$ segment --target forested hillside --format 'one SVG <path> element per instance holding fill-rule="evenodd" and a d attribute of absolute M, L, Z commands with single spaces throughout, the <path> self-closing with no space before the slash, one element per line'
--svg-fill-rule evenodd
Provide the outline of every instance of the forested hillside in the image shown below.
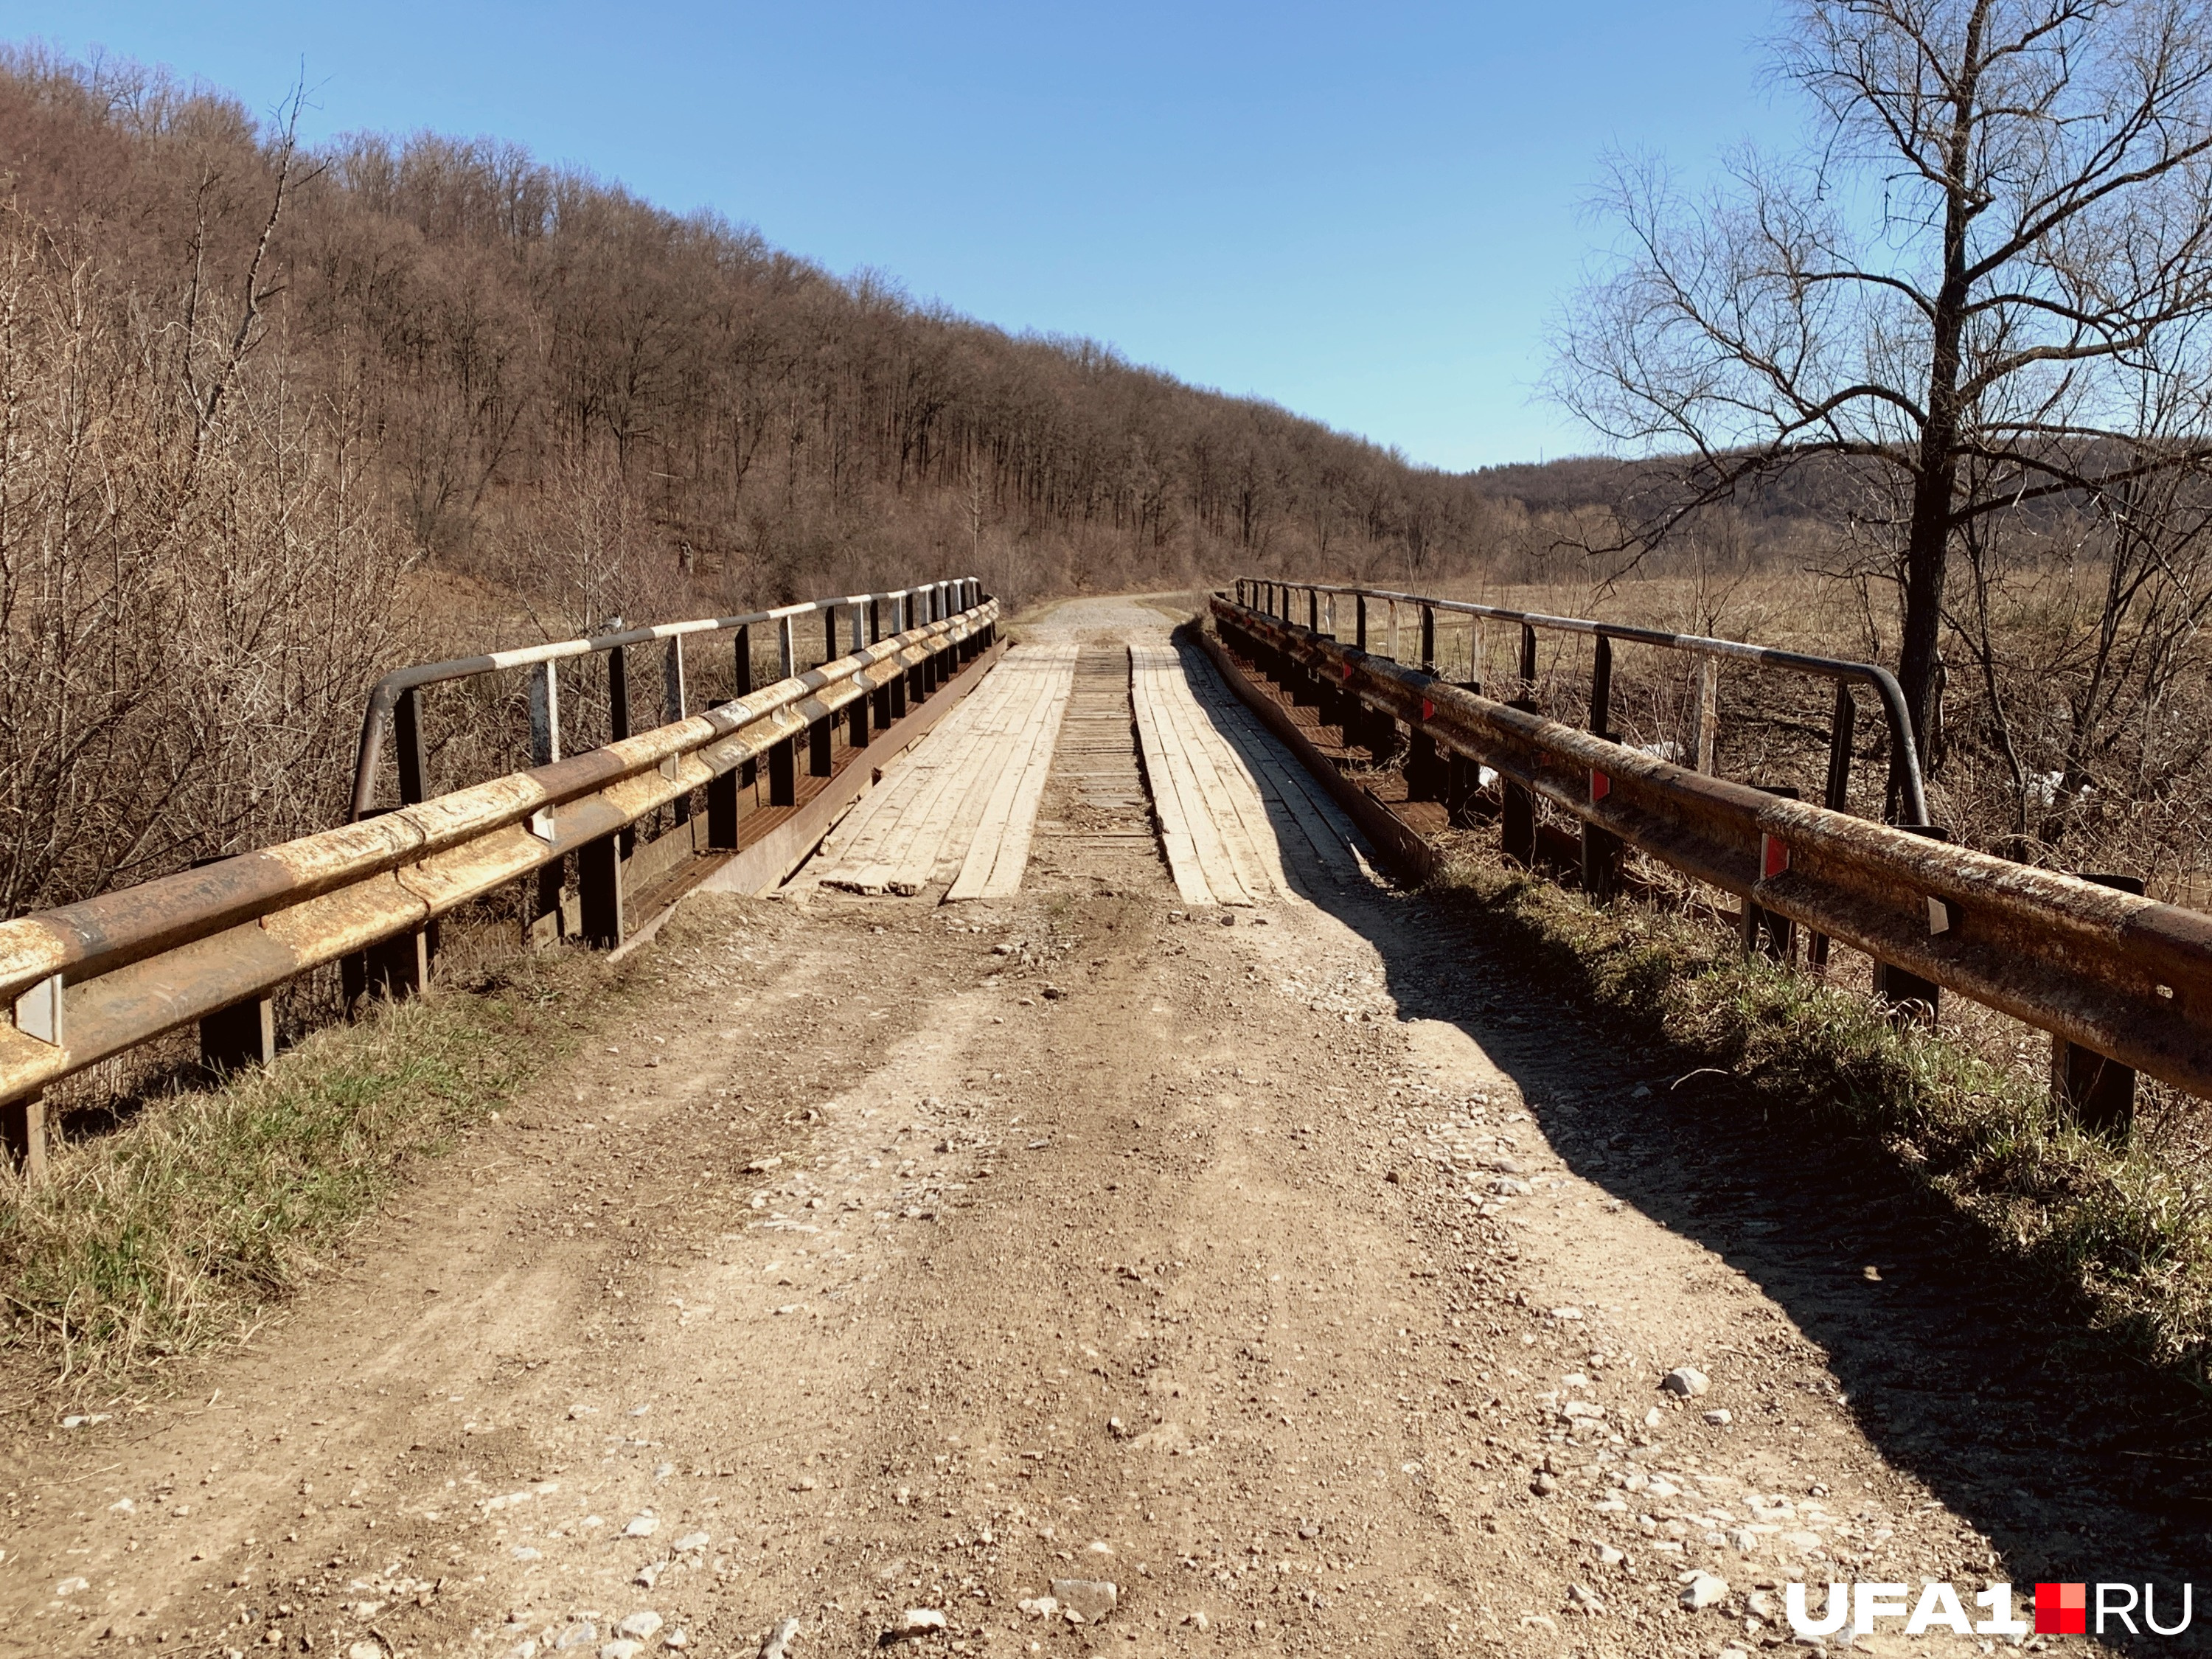
<path fill-rule="evenodd" d="M 1197 391 L 1087 341 L 1014 336 L 908 298 L 888 278 L 835 276 L 723 218 L 669 214 L 611 185 L 489 141 L 357 136 L 313 155 L 287 155 L 280 131 L 229 99 L 125 66 L 81 67 L 19 52 L 0 74 L 0 154 L 26 247 L 171 335 L 200 330 L 226 350 L 245 313 L 242 283 L 281 195 L 258 281 L 266 294 L 244 337 L 253 371 L 287 378 L 293 403 L 367 462 L 361 481 L 406 552 L 513 585 L 578 623 L 601 601 L 632 605 L 690 571 L 717 600 L 777 598 L 973 564 L 1010 594 L 1172 580 L 1255 563 L 1419 575 L 1468 562 L 1505 529 L 1485 490 L 1262 403 Z M 574 567 L 589 544 L 618 568 L 586 574 Z"/>

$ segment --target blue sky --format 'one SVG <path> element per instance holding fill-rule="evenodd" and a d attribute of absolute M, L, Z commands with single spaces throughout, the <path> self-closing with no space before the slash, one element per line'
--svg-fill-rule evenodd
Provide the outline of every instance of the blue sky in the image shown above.
<path fill-rule="evenodd" d="M 0 34 L 82 55 L 96 46 L 216 83 L 268 110 L 305 67 L 310 137 L 359 129 L 494 135 L 592 170 L 678 211 L 708 205 L 837 272 L 873 267 L 912 293 L 1000 325 L 1091 336 L 1194 382 L 1256 395 L 1451 469 L 1589 451 L 1595 441 L 1536 394 L 1548 319 L 1607 231 L 1581 211 L 1607 147 L 1655 148 L 1694 172 L 1736 139 L 1786 139 L 1790 113 L 1761 89 L 1759 40 L 1777 21 L 1765 0 L 1540 4 L 938 3 L 432 4 L 413 0 L 347 6 L 127 0 L 0 0 Z"/>

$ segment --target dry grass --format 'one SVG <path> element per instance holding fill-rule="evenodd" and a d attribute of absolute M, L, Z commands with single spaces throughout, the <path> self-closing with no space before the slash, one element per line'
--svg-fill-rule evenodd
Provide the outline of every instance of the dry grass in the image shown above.
<path fill-rule="evenodd" d="M 1481 918 L 1482 927 L 1551 984 L 1615 1019 L 1628 1019 L 1672 1046 L 1685 1065 L 1723 1067 L 1755 1091 L 1778 1116 L 1876 1138 L 2022 1266 L 2077 1304 L 2088 1325 L 2201 1386 L 2212 1385 L 2212 1183 L 2203 1159 L 2168 1143 L 2187 1123 L 2149 1121 L 2124 1151 L 2081 1133 L 2055 1114 L 2041 1086 L 1943 1035 L 1893 1026 L 1866 1000 L 1762 958 L 1747 958 L 1711 924 L 1623 901 L 1602 908 L 1502 860 L 1471 835 L 1453 837 L 1452 862 L 1433 890 Z"/>
<path fill-rule="evenodd" d="M 380 1010 L 361 1024 L 318 1031 L 267 1069 L 148 1101 L 121 1130 L 57 1148 L 48 1185 L 34 1191 L 9 1176 L 0 1186 L 0 1278 L 8 1311 L 4 1341 L 70 1393 L 133 1379 L 231 1336 L 311 1277 L 416 1160 L 435 1156 L 562 1056 L 621 1003 L 628 975 L 575 953 L 552 952 L 511 962 L 469 988 Z"/>

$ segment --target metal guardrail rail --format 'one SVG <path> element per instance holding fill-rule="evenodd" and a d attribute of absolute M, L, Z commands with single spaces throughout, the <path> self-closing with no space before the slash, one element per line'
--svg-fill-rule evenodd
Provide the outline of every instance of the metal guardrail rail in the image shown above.
<path fill-rule="evenodd" d="M 1224 639 L 1322 708 L 1324 724 L 1386 720 L 1408 740 L 1494 770 L 1506 790 L 1539 798 L 1581 823 L 1586 881 L 1603 892 L 1625 844 L 1743 900 L 1747 935 L 1785 950 L 1791 922 L 1832 937 L 1931 987 L 1945 987 L 2053 1034 L 2057 1040 L 2202 1095 L 2212 1095 L 2212 917 L 2074 876 L 2028 866 L 1696 771 L 1451 684 L 1223 594 L 1212 596 L 1209 613 Z M 1522 848 L 1533 858 L 1534 836 L 1524 805 Z"/>
<path fill-rule="evenodd" d="M 713 821 L 716 789 L 745 763 L 768 757 L 771 776 L 789 777 L 802 739 L 825 750 L 831 720 L 848 714 L 857 733 L 876 699 L 902 712 L 908 690 L 924 696 L 993 640 L 998 604 L 959 584 L 969 604 L 722 704 L 576 755 L 90 900 L 0 923 L 0 1001 L 15 1017 L 0 1027 L 0 1129 L 27 1164 L 40 1153 L 38 1097 L 46 1085 L 185 1024 L 246 1007 L 300 973 L 353 955 L 419 940 L 434 919 L 570 854 L 578 855 L 586 938 L 620 938 L 620 833 L 659 807 L 705 787 Z M 842 599 L 785 610 L 787 617 L 853 604 Z M 526 652 L 470 662 L 557 659 Z M 439 664 L 417 674 L 483 670 Z M 574 642 L 537 653 L 576 653 Z"/>
<path fill-rule="evenodd" d="M 1709 771 L 1717 700 L 1714 670 L 1730 660 L 1830 681 L 1837 684 L 1826 794 L 1826 805 L 1844 809 L 1856 710 L 1849 689 L 1856 684 L 1872 690 L 1881 708 L 1890 741 L 1890 792 L 1896 823 L 1923 827 L 1929 823 L 1921 766 L 1902 690 L 1889 671 L 1875 664 L 1808 654 L 1721 639 L 1583 618 L 1561 617 L 1376 588 L 1245 578 L 1236 582 L 1237 602 L 1285 622 L 1294 622 L 1297 599 L 1303 596 L 1309 631 L 1336 637 L 1340 627 L 1334 601 L 1342 597 L 1354 600 L 1354 646 L 1363 652 L 1370 648 L 1370 602 L 1389 605 L 1394 659 L 1396 606 L 1410 606 L 1419 613 L 1419 666 L 1430 675 L 1437 672 L 1436 617 L 1439 612 L 1517 625 L 1521 631 L 1519 678 L 1523 697 L 1536 678 L 1536 635 L 1540 630 L 1589 636 L 1595 640 L 1590 729 L 1606 734 L 1612 677 L 1612 644 L 1619 641 L 1680 652 L 1699 663 L 1696 726 L 1700 771 Z"/>

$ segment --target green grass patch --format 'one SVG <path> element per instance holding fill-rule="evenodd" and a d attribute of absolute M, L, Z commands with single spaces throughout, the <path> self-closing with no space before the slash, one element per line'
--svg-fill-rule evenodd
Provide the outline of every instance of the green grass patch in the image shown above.
<path fill-rule="evenodd" d="M 1429 890 L 1434 899 L 1480 918 L 1485 933 L 1553 987 L 1669 1046 L 1686 1063 L 1728 1072 L 1778 1117 L 1877 1138 L 2036 1280 L 2070 1298 L 2090 1328 L 2125 1341 L 2146 1360 L 2206 1387 L 2212 1358 L 2212 1181 L 2195 1158 L 2166 1156 L 2148 1138 L 2122 1148 L 2081 1132 L 2054 1109 L 2045 1086 L 1927 1030 L 1893 1024 L 1869 1000 L 1741 950 L 1711 923 L 1624 899 L 1602 907 L 1474 848 L 1460 848 Z"/>
<path fill-rule="evenodd" d="M 33 1189 L 10 1175 L 0 1186 L 0 1340 L 66 1387 L 118 1382 L 232 1335 L 308 1276 L 398 1182 L 411 1163 L 447 1151 L 462 1133 L 562 1056 L 621 999 L 604 964 L 564 951 L 520 959 L 467 987 L 378 1010 L 357 1024 L 319 1030 L 267 1068 L 240 1073 L 222 1085 L 152 1097 L 120 1129 L 55 1148 L 46 1185 Z"/>

